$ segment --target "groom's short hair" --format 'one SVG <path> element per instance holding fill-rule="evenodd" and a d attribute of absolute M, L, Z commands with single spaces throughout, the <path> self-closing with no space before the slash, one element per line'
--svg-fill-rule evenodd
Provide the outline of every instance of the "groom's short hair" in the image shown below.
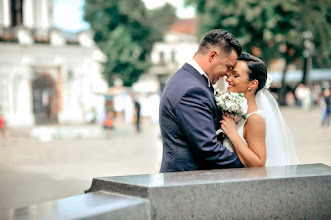
<path fill-rule="evenodd" d="M 216 47 L 220 49 L 227 54 L 228 54 L 234 49 L 239 57 L 242 51 L 242 48 L 239 42 L 232 34 L 225 30 L 221 29 L 214 29 L 205 34 L 201 39 L 199 45 L 198 53 L 204 54 L 208 51 L 213 47 Z"/>

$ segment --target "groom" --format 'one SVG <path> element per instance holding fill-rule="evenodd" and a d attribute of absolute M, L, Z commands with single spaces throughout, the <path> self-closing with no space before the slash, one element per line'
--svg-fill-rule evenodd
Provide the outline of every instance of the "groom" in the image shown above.
<path fill-rule="evenodd" d="M 231 70 L 242 50 L 241 46 L 235 37 L 230 33 L 224 30 L 216 29 L 209 32 L 201 39 L 198 50 L 193 59 L 183 65 L 170 79 L 165 87 L 161 97 L 160 110 L 160 123 L 163 145 L 163 154 L 161 168 L 160 172 L 170 172 L 200 170 L 216 169 L 223 168 L 239 168 L 243 166 L 236 154 L 231 152 L 218 141 L 216 134 L 216 130 L 220 128 L 220 123 L 221 117 L 218 112 L 214 97 L 212 84 L 214 84 Z"/>

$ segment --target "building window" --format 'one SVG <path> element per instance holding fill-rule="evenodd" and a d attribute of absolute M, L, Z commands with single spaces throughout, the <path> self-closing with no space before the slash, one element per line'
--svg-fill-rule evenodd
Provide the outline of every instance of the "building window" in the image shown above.
<path fill-rule="evenodd" d="M 21 25 L 23 25 L 23 0 L 11 0 L 11 24 L 13 27 Z"/>
<path fill-rule="evenodd" d="M 160 52 L 159 55 L 160 56 L 159 63 L 160 65 L 164 65 L 165 63 L 164 56 L 164 52 Z"/>
<path fill-rule="evenodd" d="M 171 53 L 171 61 L 174 62 L 176 61 L 176 54 L 175 50 L 172 50 Z"/>

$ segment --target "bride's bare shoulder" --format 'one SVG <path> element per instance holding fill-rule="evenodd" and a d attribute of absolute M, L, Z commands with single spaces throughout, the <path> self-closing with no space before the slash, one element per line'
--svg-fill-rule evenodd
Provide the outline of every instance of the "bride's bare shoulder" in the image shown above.
<path fill-rule="evenodd" d="M 248 118 L 246 122 L 245 127 L 253 128 L 256 129 L 261 128 L 265 129 L 265 122 L 263 116 L 261 114 L 253 113 L 255 114 L 251 114 Z"/>
<path fill-rule="evenodd" d="M 261 115 L 257 114 L 253 114 L 249 116 L 244 127 L 244 136 L 247 141 L 251 143 L 259 140 L 264 140 L 264 139 L 266 132 L 266 127 L 264 119 Z"/>

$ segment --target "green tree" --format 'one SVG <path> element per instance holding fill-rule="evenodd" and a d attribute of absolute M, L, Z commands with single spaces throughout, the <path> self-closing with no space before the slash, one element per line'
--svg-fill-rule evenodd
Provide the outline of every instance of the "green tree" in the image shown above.
<path fill-rule="evenodd" d="M 315 51 L 313 54 L 313 66 L 318 68 L 327 67 L 331 67 L 331 6 L 330 1 L 324 0 L 320 0 L 316 1 L 312 0 L 304 0 L 298 2 L 301 10 L 302 30 L 312 34 L 313 38 L 313 42 L 315 45 Z M 307 66 L 308 61 L 306 57 L 304 57 L 304 64 L 302 81 L 301 82 L 305 84 L 309 83 L 308 78 L 308 71 Z"/>
<path fill-rule="evenodd" d="M 162 41 L 163 35 L 168 29 L 169 26 L 177 19 L 176 14 L 176 9 L 171 4 L 167 3 L 162 7 L 151 10 L 148 10 L 148 15 L 150 24 L 152 28 L 152 30 L 150 38 L 153 42 L 157 42 Z"/>
<path fill-rule="evenodd" d="M 319 52 L 324 55 L 324 59 L 319 59 L 319 64 L 330 64 L 330 7 L 325 0 L 316 1 L 310 0 L 282 0 L 276 1 L 268 0 L 264 1 L 252 0 L 210 0 L 206 1 L 200 0 L 186 0 L 186 4 L 191 4 L 196 6 L 199 18 L 199 35 L 201 36 L 209 30 L 216 28 L 220 28 L 225 29 L 234 34 L 243 46 L 244 50 L 253 54 L 264 60 L 268 65 L 273 59 L 284 58 L 286 63 L 283 73 L 282 86 L 279 96 L 279 100 L 280 104 L 285 104 L 285 94 L 286 90 L 285 83 L 285 78 L 288 67 L 288 64 L 295 63 L 300 67 L 303 54 L 303 32 L 309 30 L 314 34 L 317 45 L 321 45 Z M 311 6 L 306 6 L 308 1 Z M 315 15 L 319 13 L 319 16 Z"/>
<path fill-rule="evenodd" d="M 169 25 L 167 22 L 157 25 L 160 21 L 155 19 L 155 23 L 152 22 L 156 15 L 148 11 L 141 0 L 85 0 L 84 11 L 84 19 L 90 24 L 91 28 L 95 33 L 94 40 L 108 59 L 104 66 L 104 74 L 109 85 L 111 86 L 115 76 L 119 76 L 123 81 L 125 86 L 130 86 L 140 78 L 138 77 L 149 68 L 149 63 L 147 58 L 152 48 L 154 41 L 159 40 L 162 35 L 157 27 L 167 28 L 165 26 Z M 166 11 L 174 13 L 174 9 L 167 5 Z"/>

